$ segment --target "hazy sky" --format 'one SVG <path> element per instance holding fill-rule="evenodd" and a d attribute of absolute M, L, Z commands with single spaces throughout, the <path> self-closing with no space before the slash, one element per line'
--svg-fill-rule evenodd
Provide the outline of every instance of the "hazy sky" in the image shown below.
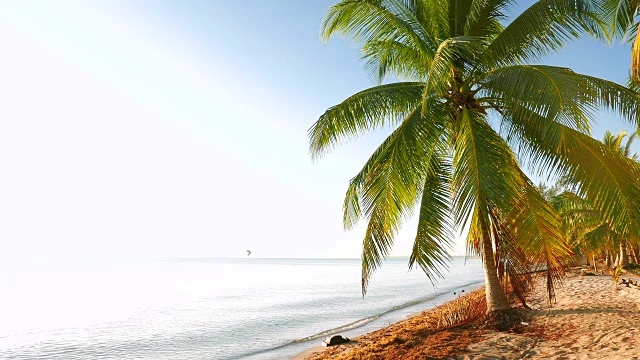
<path fill-rule="evenodd" d="M 333 0 L 91 1 L 21 1 L 0 1 L 0 169 L 0 260 L 42 259 L 55 257 L 168 256 L 244 256 L 247 248 L 260 257 L 359 257 L 363 227 L 345 234 L 341 227 L 342 198 L 348 182 L 383 138 L 385 132 L 373 134 L 340 148 L 314 164 L 308 155 L 307 130 L 328 107 L 373 84 L 361 67 L 359 49 L 339 37 L 323 45 L 318 38 L 321 19 Z M 577 71 L 624 83 L 628 72 L 629 46 L 608 46 L 584 39 L 544 62 L 571 67 Z M 415 230 L 411 225 L 397 237 L 396 256 L 409 253 Z M 607 127 L 615 132 L 628 126 L 603 114 L 593 132 L 599 138 Z M 461 242 L 455 252 L 464 253 Z"/>

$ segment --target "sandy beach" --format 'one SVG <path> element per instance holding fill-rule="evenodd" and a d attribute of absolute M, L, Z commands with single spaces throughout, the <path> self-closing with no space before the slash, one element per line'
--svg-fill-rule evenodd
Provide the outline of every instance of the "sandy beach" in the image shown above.
<path fill-rule="evenodd" d="M 461 326 L 452 327 L 441 331 L 431 331 L 429 321 L 434 317 L 428 311 L 406 320 L 355 339 L 352 343 L 329 348 L 316 347 L 294 358 L 298 360 L 305 359 L 319 360 L 328 359 L 455 359 L 464 360 L 489 359 L 640 359 L 640 290 L 622 285 L 616 290 L 610 275 L 585 276 L 576 271 L 568 275 L 562 288 L 557 290 L 556 302 L 549 309 L 542 284 L 537 284 L 528 304 L 535 310 L 521 310 L 522 323 L 508 332 L 501 332 L 487 329 L 482 320 Z M 640 280 L 638 276 L 626 272 L 622 278 Z"/>

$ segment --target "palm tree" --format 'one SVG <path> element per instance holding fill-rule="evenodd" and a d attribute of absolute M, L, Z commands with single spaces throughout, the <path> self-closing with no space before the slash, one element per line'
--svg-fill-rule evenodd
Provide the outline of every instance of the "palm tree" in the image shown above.
<path fill-rule="evenodd" d="M 605 133 L 603 141 L 605 145 L 618 151 L 623 156 L 630 159 L 632 165 L 637 165 L 638 159 L 637 155 L 631 153 L 631 145 L 637 134 L 637 132 L 632 133 L 627 140 L 626 145 L 622 146 L 622 140 L 629 134 L 625 131 L 620 131 L 615 137 L 608 129 Z M 616 265 L 624 266 L 629 264 L 628 245 L 629 241 L 628 240 L 629 237 L 633 238 L 633 237 L 623 233 L 618 242 L 619 246 L 619 260 Z"/>
<path fill-rule="evenodd" d="M 600 13 L 604 26 L 604 32 L 601 32 L 597 37 L 601 38 L 606 36 L 609 40 L 618 39 L 632 43 L 632 50 L 630 76 L 631 82 L 637 85 L 640 81 L 640 31 L 639 33 L 640 25 L 636 20 L 640 9 L 640 2 L 633 0 L 597 0 L 602 4 L 597 4 L 600 9 Z"/>
<path fill-rule="evenodd" d="M 349 230 L 364 216 L 368 221 L 362 249 L 362 291 L 364 296 L 372 273 L 384 262 L 404 221 L 418 208 L 418 226 L 408 267 L 419 266 L 432 281 L 442 276 L 449 260 L 448 248 L 454 238 L 452 229 L 468 228 L 468 252 L 481 256 L 484 262 L 488 312 L 510 308 L 503 287 L 509 282 L 518 296 L 524 297 L 530 270 L 538 266 L 545 270 L 549 299 L 562 276 L 565 260 L 572 253 L 563 239 L 560 218 L 519 166 L 524 161 L 532 171 L 572 175 L 587 196 L 601 198 L 602 213 L 611 223 L 636 224 L 628 219 L 639 219 L 640 186 L 619 155 L 589 136 L 590 114 L 599 107 L 614 111 L 634 123 L 640 110 L 639 94 L 615 83 L 574 72 L 567 68 L 527 64 L 555 50 L 583 31 L 595 32 L 599 24 L 588 0 L 541 0 L 505 26 L 501 25 L 512 2 L 504 0 L 343 0 L 329 9 L 320 31 L 325 41 L 337 33 L 350 36 L 362 46 L 366 68 L 377 78 L 378 85 L 355 94 L 327 110 L 309 130 L 311 156 L 317 159 L 344 141 L 385 126 L 395 128 L 349 183 L 344 204 L 344 227 Z M 388 75 L 398 78 L 399 82 L 383 83 Z"/>
<path fill-rule="evenodd" d="M 551 197 L 550 202 L 558 212 L 563 220 L 563 226 L 569 245 L 573 248 L 575 252 L 582 255 L 582 260 L 588 265 L 590 258 L 593 263 L 594 271 L 597 271 L 596 264 L 596 259 L 599 255 L 603 254 L 609 257 L 611 253 L 615 252 L 615 247 L 619 244 L 623 237 L 604 221 L 600 212 L 594 209 L 594 206 L 586 200 L 570 190 L 566 190 L 561 193 L 555 195 Z"/>
<path fill-rule="evenodd" d="M 564 176 L 553 188 L 541 184 L 539 188 L 563 219 L 563 226 L 569 243 L 577 252 L 582 254 L 584 259 L 592 259 L 595 268 L 596 256 L 604 253 L 609 260 L 611 254 L 619 250 L 618 260 L 615 265 L 628 265 L 628 249 L 629 238 L 633 239 L 633 235 L 624 233 L 609 224 L 594 204 L 573 191 L 576 185 L 570 176 Z M 618 153 L 624 158 L 629 158 L 631 168 L 637 167 L 638 155 L 631 153 L 631 146 L 638 133 L 631 134 L 623 146 L 623 139 L 629 134 L 625 131 L 620 131 L 615 137 L 608 129 L 604 134 L 602 142 L 605 146 Z"/>

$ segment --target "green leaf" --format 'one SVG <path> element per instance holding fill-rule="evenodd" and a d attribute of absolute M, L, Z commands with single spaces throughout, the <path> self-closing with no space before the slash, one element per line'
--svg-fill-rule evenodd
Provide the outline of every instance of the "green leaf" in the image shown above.
<path fill-rule="evenodd" d="M 541 0 L 536 2 L 524 11 L 505 28 L 490 45 L 482 55 L 482 64 L 485 69 L 493 69 L 500 66 L 508 66 L 530 61 L 535 61 L 552 52 L 562 48 L 567 41 L 575 38 L 584 33 L 600 34 L 602 30 L 602 25 L 597 15 L 598 9 L 592 1 L 584 0 Z"/>
<path fill-rule="evenodd" d="M 423 186 L 418 226 L 417 232 L 409 262 L 410 270 L 417 264 L 434 284 L 435 277 L 444 278 L 443 269 L 447 270 L 450 259 L 449 252 L 452 246 L 451 240 L 453 236 L 452 231 L 450 204 L 450 185 L 451 167 L 439 156 L 433 156 L 431 160 L 430 171 Z"/>
<path fill-rule="evenodd" d="M 348 98 L 340 104 L 329 108 L 309 130 L 311 158 L 317 159 L 343 141 L 354 138 L 366 132 L 383 127 L 388 123 L 393 124 L 400 122 L 420 104 L 422 92 L 424 85 L 420 83 L 412 83 L 404 82 L 377 86 L 358 93 Z"/>

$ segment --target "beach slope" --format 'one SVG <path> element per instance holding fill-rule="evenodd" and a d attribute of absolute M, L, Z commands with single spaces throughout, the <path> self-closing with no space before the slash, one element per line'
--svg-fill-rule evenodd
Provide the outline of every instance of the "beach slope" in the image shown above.
<path fill-rule="evenodd" d="M 611 277 L 607 275 L 583 276 L 576 271 L 568 276 L 562 288 L 557 290 L 556 302 L 549 309 L 544 288 L 541 283 L 536 287 L 530 302 L 535 311 L 523 311 L 523 323 L 506 333 L 487 329 L 479 322 L 435 332 L 419 325 L 429 321 L 429 312 L 377 331 L 357 338 L 355 343 L 337 347 L 320 352 L 310 351 L 300 358 L 319 360 L 324 359 L 453 359 L 467 360 L 494 359 L 640 359 L 640 290 L 622 285 L 616 291 Z M 638 280 L 635 275 L 625 274 L 622 278 Z"/>

